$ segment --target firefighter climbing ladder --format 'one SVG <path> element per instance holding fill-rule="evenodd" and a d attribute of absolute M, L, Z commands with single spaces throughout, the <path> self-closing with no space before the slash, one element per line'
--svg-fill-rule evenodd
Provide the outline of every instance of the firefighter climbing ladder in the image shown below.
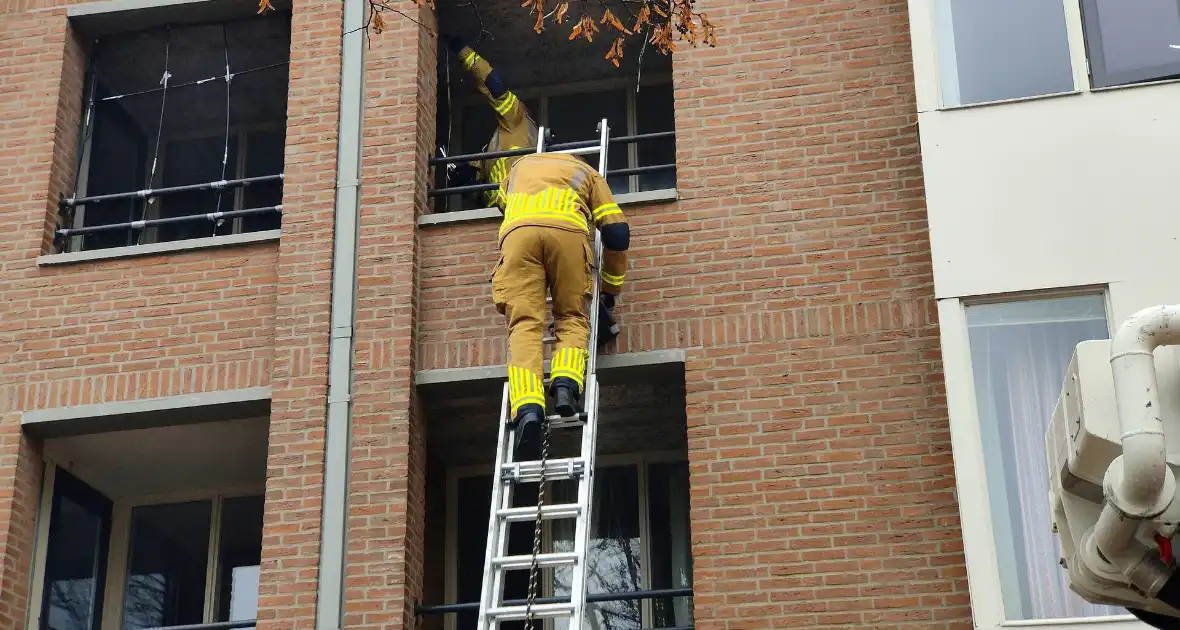
<path fill-rule="evenodd" d="M 586 603 L 586 561 L 590 535 L 599 391 L 596 375 L 596 359 L 600 286 L 596 277 L 589 311 L 590 329 L 584 391 L 582 398 L 583 413 L 569 419 L 549 414 L 542 430 L 541 460 L 512 462 L 513 430 L 506 428 L 511 416 L 508 384 L 504 384 L 486 551 L 477 630 L 498 630 L 501 622 L 526 620 L 526 630 L 531 630 L 536 619 L 568 619 L 567 630 L 580 630 Z M 542 568 L 571 567 L 570 602 L 536 603 Z M 575 518 L 573 552 L 540 553 L 542 522 Z M 581 427 L 580 454 L 575 457 L 548 460 L 550 430 Z M 510 523 L 535 522 L 532 555 L 507 556 Z M 530 570 L 528 597 L 524 605 L 507 605 L 504 596 L 505 575 L 509 570 Z M 548 481 L 574 480 L 578 483 L 576 503 L 545 505 L 545 492 Z M 609 123 L 604 118 L 599 125 L 599 142 L 597 146 L 561 150 L 567 154 L 599 154 L 599 173 L 606 175 L 609 138 Z M 516 483 L 539 483 L 537 506 L 513 507 L 513 488 Z M 601 260 L 601 236 L 595 231 L 593 274 L 597 274 Z M 543 127 L 538 135 L 537 153 L 545 151 Z M 551 343 L 555 339 L 547 336 L 544 342 Z"/>

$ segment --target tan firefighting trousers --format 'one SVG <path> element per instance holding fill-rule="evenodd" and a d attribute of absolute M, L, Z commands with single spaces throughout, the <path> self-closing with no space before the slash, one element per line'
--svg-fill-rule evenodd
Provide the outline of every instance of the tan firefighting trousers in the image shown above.
<path fill-rule="evenodd" d="M 590 327 L 586 301 L 592 294 L 592 253 L 586 234 L 557 228 L 525 225 L 514 229 L 503 240 L 500 259 L 492 276 L 493 297 L 498 311 L 507 317 L 509 344 L 508 370 L 511 408 L 513 419 L 522 405 L 533 403 L 545 407 L 543 335 L 546 322 L 546 293 L 548 288 L 553 296 L 553 313 L 556 342 L 551 363 L 551 377 L 569 377 L 578 385 L 579 393 L 584 389 L 587 349 Z"/>

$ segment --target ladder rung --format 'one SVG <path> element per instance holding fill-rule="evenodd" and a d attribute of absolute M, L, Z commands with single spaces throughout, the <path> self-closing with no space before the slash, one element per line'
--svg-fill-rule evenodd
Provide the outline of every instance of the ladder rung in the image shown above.
<path fill-rule="evenodd" d="M 558 414 L 547 415 L 546 418 L 551 428 L 555 428 L 573 426 L 579 426 L 585 423 L 588 418 L 587 412 L 581 412 L 573 416 L 565 417 Z"/>
<path fill-rule="evenodd" d="M 579 148 L 554 151 L 554 153 L 564 153 L 574 155 L 583 155 L 599 153 L 600 147 L 596 145 L 595 146 Z"/>
<path fill-rule="evenodd" d="M 544 506 L 541 510 L 541 518 L 547 520 L 578 517 L 582 511 L 579 504 L 556 504 Z M 498 516 L 508 522 L 528 522 L 537 519 L 538 506 L 526 506 L 522 507 L 501 509 L 496 512 Z"/>
<path fill-rule="evenodd" d="M 582 458 L 559 458 L 545 461 L 545 475 L 546 481 L 556 481 L 579 478 L 584 473 L 586 466 L 586 460 Z M 501 480 L 506 482 L 513 481 L 519 483 L 540 482 L 541 461 L 528 461 L 508 464 L 504 464 L 501 470 Z"/>
<path fill-rule="evenodd" d="M 536 555 L 537 566 L 542 568 L 573 565 L 577 563 L 578 559 L 577 552 L 558 552 L 556 553 L 542 553 Z M 533 555 L 506 556 L 493 558 L 493 566 L 508 570 L 531 569 L 533 562 Z"/>
<path fill-rule="evenodd" d="M 548 344 L 553 343 L 557 341 L 557 338 L 554 336 L 544 336 L 542 339 L 542 343 Z"/>
<path fill-rule="evenodd" d="M 552 618 L 573 615 L 573 603 L 550 603 L 548 604 L 533 604 L 532 609 L 534 618 Z M 516 621 L 528 619 L 527 606 L 510 606 L 492 609 L 487 612 L 489 616 L 500 621 Z"/>

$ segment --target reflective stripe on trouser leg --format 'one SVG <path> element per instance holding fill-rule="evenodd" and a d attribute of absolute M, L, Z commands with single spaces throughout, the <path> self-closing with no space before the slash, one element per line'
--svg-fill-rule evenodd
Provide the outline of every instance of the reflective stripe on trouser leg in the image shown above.
<path fill-rule="evenodd" d="M 585 371 L 588 354 L 585 349 L 568 347 L 557 350 L 554 354 L 551 365 L 551 374 L 554 379 L 561 377 L 569 378 L 577 384 L 579 393 L 583 391 L 585 383 Z"/>
<path fill-rule="evenodd" d="M 543 381 L 540 376 L 527 369 L 512 365 L 508 365 L 509 390 L 512 416 L 515 418 L 521 406 L 528 404 L 536 404 L 545 407 L 545 401 Z"/>
<path fill-rule="evenodd" d="M 503 261 L 493 280 L 493 294 L 496 302 L 503 305 L 508 320 L 509 376 L 511 409 L 514 420 L 521 406 L 528 404 L 537 404 L 544 408 L 543 367 L 544 352 L 542 340 L 545 314 L 546 273 L 541 259 L 543 250 L 539 235 L 545 228 L 523 227 L 515 230 L 505 238 L 501 250 Z"/>

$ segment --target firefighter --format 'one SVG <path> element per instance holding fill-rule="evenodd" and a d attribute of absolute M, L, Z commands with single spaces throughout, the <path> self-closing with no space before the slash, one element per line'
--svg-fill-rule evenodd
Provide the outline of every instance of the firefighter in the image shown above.
<path fill-rule="evenodd" d="M 449 48 L 460 60 L 465 70 L 472 73 L 477 80 L 477 87 L 496 114 L 497 126 L 483 152 L 496 152 L 537 146 L 538 128 L 524 104 L 516 95 L 505 87 L 497 71 L 459 38 L 443 35 Z M 520 156 L 511 156 L 484 160 L 463 170 L 474 168 L 473 178 L 484 183 L 500 184 Z M 485 199 L 489 207 L 494 206 L 504 209 L 504 200 L 500 198 L 499 188 L 485 192 Z M 465 174 L 459 173 L 461 179 Z"/>
<path fill-rule="evenodd" d="M 605 179 L 582 159 L 563 153 L 544 153 L 521 156 L 499 188 L 505 203 L 505 215 L 499 231 L 500 257 L 492 276 L 493 297 L 497 310 L 507 317 L 509 344 L 508 372 L 512 423 L 516 428 L 516 460 L 537 458 L 546 400 L 543 382 L 543 330 L 546 317 L 546 290 L 551 290 L 556 343 L 551 361 L 551 394 L 555 410 L 562 417 L 572 417 L 581 411 L 579 402 L 584 390 L 590 326 L 586 303 L 593 290 L 592 228 L 601 230 L 603 249 L 600 312 L 608 320 L 623 286 L 629 245 L 629 226 Z"/>

